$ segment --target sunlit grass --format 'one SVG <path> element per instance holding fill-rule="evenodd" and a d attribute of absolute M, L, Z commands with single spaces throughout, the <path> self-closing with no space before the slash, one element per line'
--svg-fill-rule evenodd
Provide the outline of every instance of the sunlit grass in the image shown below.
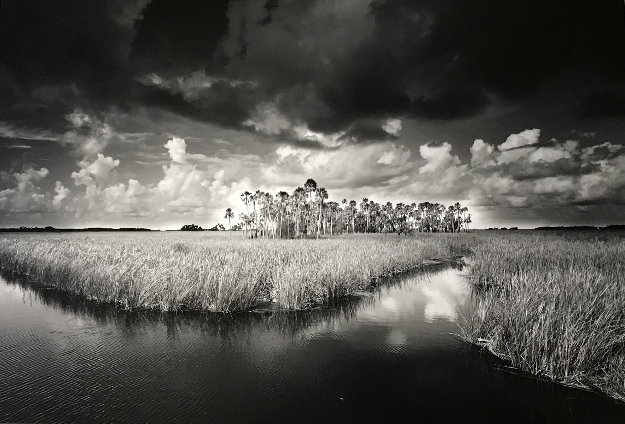
<path fill-rule="evenodd" d="M 229 312 L 248 309 L 270 302 L 287 309 L 300 309 L 324 303 L 332 299 L 368 289 L 375 279 L 417 267 L 427 260 L 437 258 L 448 259 L 464 253 L 466 248 L 461 239 L 452 235 L 411 237 L 391 235 L 365 236 L 348 236 L 316 240 L 243 240 L 237 237 L 174 233 L 164 234 L 110 234 L 24 234 L 0 237 L 0 265 L 5 273 L 41 286 L 52 287 L 80 294 L 95 300 L 121 304 L 128 308 L 149 308 L 165 310 L 192 309 Z"/>
<path fill-rule="evenodd" d="M 510 361 L 512 365 L 535 375 L 557 380 L 567 384 L 598 388 L 615 397 L 625 401 L 625 241 L 622 236 L 597 233 L 552 234 L 538 233 L 513 234 L 509 233 L 481 234 L 473 247 L 471 274 L 474 310 L 463 327 L 466 336 L 472 340 L 485 339 L 490 350 Z"/>

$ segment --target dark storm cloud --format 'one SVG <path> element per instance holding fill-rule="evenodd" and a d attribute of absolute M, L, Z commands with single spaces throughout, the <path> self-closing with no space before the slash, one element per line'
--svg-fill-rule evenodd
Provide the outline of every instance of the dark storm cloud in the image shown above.
<path fill-rule="evenodd" d="M 228 127 L 237 127 L 249 117 L 252 110 L 258 100 L 257 94 L 253 87 L 246 85 L 234 86 L 220 81 L 212 85 L 207 95 L 200 95 L 194 99 L 185 98 L 182 93 L 173 93 L 166 89 L 150 87 L 145 87 L 137 91 L 143 103 L 168 109 L 192 118 L 215 123 Z"/>
<path fill-rule="evenodd" d="M 213 53 L 227 26 L 225 10 L 227 2 L 182 2 L 178 3 L 144 0 L 130 1 L 88 2 L 71 0 L 46 2 L 24 1 L 3 1 L 0 6 L 0 109 L 3 120 L 25 125 L 45 126 L 61 131 L 68 125 L 62 117 L 77 107 L 92 113 L 104 112 L 111 106 L 127 109 L 148 104 L 152 97 L 146 94 L 146 88 L 137 81 L 147 72 L 158 72 L 175 75 L 191 70 L 216 67 Z M 233 101 L 231 92 L 215 89 L 221 107 L 215 108 L 215 120 L 212 113 L 196 113 L 196 106 L 174 101 L 160 103 L 184 114 L 190 111 L 210 121 L 233 123 L 240 117 L 236 106 L 223 105 Z M 222 118 L 231 111 L 232 118 Z"/>
<path fill-rule="evenodd" d="M 581 117 L 608 117 L 606 118 L 625 116 L 625 87 L 618 87 L 616 88 L 607 88 L 591 92 L 582 99 L 578 112 Z"/>
<path fill-rule="evenodd" d="M 153 0 L 148 3 L 135 23 L 136 33 L 132 42 L 131 58 L 147 60 L 146 71 L 167 71 L 177 74 L 191 72 L 204 67 L 213 68 L 219 60 L 214 55 L 219 42 L 226 33 L 228 26 L 227 12 L 228 0 L 190 0 L 178 2 L 173 2 L 169 0 Z"/>
<path fill-rule="evenodd" d="M 64 123 L 62 116 L 75 106 L 92 103 L 97 104 L 116 99 L 128 84 L 128 71 L 125 59 L 130 32 L 117 21 L 119 11 L 112 2 L 94 2 L 72 1 L 57 2 L 3 1 L 0 7 L 0 91 L 10 94 L 0 100 L 3 118 L 17 122 L 42 124 L 54 127 Z"/>
<path fill-rule="evenodd" d="M 3 1 L 1 17 L 2 23 L 0 31 L 2 39 L 0 54 L 4 65 L 21 88 L 32 88 L 49 83 L 66 83 L 103 81 L 110 80 L 116 72 L 121 58 L 117 47 L 123 40 L 123 36 L 112 19 L 109 3 L 73 1 L 61 2 Z"/>
<path fill-rule="evenodd" d="M 498 169 L 515 179 L 517 181 L 530 181 L 548 177 L 567 176 L 578 176 L 588 174 L 599 171 L 600 167 L 597 163 L 587 163 L 583 162 L 578 158 L 560 159 L 551 163 L 542 162 L 533 164 L 529 164 L 524 162 L 514 162 L 504 165 L 500 165 Z"/>
<path fill-rule="evenodd" d="M 460 1 L 396 1 L 382 0 L 372 2 L 372 13 L 376 20 L 375 38 L 369 43 L 367 60 L 354 62 L 352 67 L 369 76 L 368 84 L 357 84 L 361 90 L 398 92 L 411 94 L 411 104 L 403 103 L 408 113 L 432 119 L 450 119 L 477 114 L 488 102 L 485 92 L 509 101 L 528 96 L 554 78 L 568 79 L 570 73 L 595 87 L 607 79 L 622 88 L 625 80 L 625 55 L 621 45 L 625 40 L 624 11 L 622 2 L 591 3 L 579 1 L 569 2 L 564 8 L 561 2 L 547 1 L 502 2 L 494 0 Z M 588 96 L 583 104 L 587 110 L 593 107 L 597 116 L 622 114 L 625 106 L 622 95 L 612 89 L 608 95 L 596 94 Z M 384 66 L 384 73 L 375 69 Z"/>
<path fill-rule="evenodd" d="M 379 122 L 358 122 L 349 127 L 345 134 L 340 138 L 345 139 L 354 138 L 360 140 L 393 140 L 399 137 L 384 130 Z"/>
<path fill-rule="evenodd" d="M 120 98 L 119 94 L 127 90 L 129 71 L 125 59 L 130 33 L 116 18 L 122 18 L 113 2 L 54 1 L 46 2 L 24 1 L 3 1 L 0 6 L 0 93 L 0 111 L 3 120 L 25 125 L 44 126 L 60 131 L 66 126 L 63 116 L 77 106 L 101 105 Z"/>
<path fill-rule="evenodd" d="M 231 54 L 230 59 L 234 69 L 259 79 L 268 97 L 275 96 L 280 109 L 291 118 L 307 122 L 312 130 L 328 133 L 343 130 L 362 119 L 398 116 L 440 120 L 450 120 L 478 115 L 494 98 L 513 105 L 549 86 L 555 87 L 553 103 L 563 102 L 563 95 L 575 97 L 573 103 L 583 103 L 584 116 L 614 116 L 622 113 L 621 97 L 605 87 L 624 87 L 625 63 L 621 45 L 613 40 L 623 40 L 623 6 L 615 3 L 599 5 L 576 1 L 564 7 L 556 1 L 532 1 L 513 4 L 488 0 L 471 1 L 374 1 L 367 5 L 366 21 L 361 27 L 353 23 L 353 16 L 345 17 L 324 9 L 322 14 L 292 8 L 292 2 L 282 1 L 271 13 L 271 21 L 256 25 L 233 13 L 236 22 L 249 22 L 238 30 L 236 40 L 245 40 L 246 52 L 242 55 Z M 312 48 L 308 43 L 312 36 L 316 41 Z M 350 31 L 351 37 L 341 37 L 345 31 Z"/>
<path fill-rule="evenodd" d="M 132 2 L 36 1 L 2 1 L 0 8 L 0 111 L 3 119 L 17 124 L 58 129 L 67 125 L 62 117 L 77 107 L 97 113 L 114 106 L 126 110 L 145 105 L 161 107 L 183 115 L 229 127 L 243 128 L 260 104 L 271 103 L 292 122 L 306 124 L 313 131 L 329 133 L 344 131 L 355 139 L 386 139 L 390 135 L 379 127 L 362 124 L 398 117 L 415 117 L 430 120 L 454 120 L 478 115 L 495 99 L 514 105 L 550 84 L 556 87 L 552 102 L 562 102 L 562 95 L 572 96 L 573 113 L 583 117 L 613 117 L 625 115 L 624 11 L 622 2 L 584 2 L 528 1 L 511 3 L 492 0 L 476 0 L 335 2 L 274 0 L 262 1 L 185 1 L 145 0 Z M 142 83 L 148 74 L 167 79 L 185 78 L 199 70 L 218 80 L 191 97 L 164 87 Z M 251 85 L 236 85 L 227 81 L 251 81 Z"/>

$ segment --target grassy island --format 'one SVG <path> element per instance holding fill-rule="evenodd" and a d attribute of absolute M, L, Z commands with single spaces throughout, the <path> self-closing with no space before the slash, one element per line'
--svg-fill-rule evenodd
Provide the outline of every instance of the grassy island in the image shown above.
<path fill-rule="evenodd" d="M 6 274 L 27 279 L 34 284 L 69 291 L 103 302 L 114 302 L 129 308 L 149 308 L 165 310 L 191 309 L 226 312 L 250 309 L 270 302 L 287 309 L 302 309 L 368 289 L 376 279 L 420 267 L 426 260 L 439 259 L 449 260 L 468 252 L 463 239 L 456 237 L 377 235 L 361 235 L 339 236 L 329 239 L 278 240 L 270 239 L 243 240 L 222 234 L 211 236 L 203 234 L 89 234 L 32 234 L 0 238 L 0 266 Z"/>

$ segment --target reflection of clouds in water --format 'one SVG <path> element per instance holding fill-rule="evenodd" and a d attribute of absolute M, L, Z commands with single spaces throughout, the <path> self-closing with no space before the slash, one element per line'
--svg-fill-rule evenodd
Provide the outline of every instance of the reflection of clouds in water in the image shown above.
<path fill-rule="evenodd" d="M 400 330 L 396 329 L 392 329 L 389 333 L 387 339 L 388 344 L 398 346 L 405 346 L 407 343 L 407 336 Z"/>
<path fill-rule="evenodd" d="M 468 294 L 468 286 L 461 271 L 449 269 L 433 273 L 410 276 L 405 279 L 402 284 L 383 287 L 374 302 L 359 310 L 358 319 L 373 322 L 380 322 L 384 323 L 397 322 L 410 316 L 430 322 L 436 319 L 446 319 L 453 322 L 457 317 L 457 307 L 463 304 Z"/>
<path fill-rule="evenodd" d="M 439 318 L 455 321 L 457 317 L 457 307 L 464 302 L 468 293 L 468 286 L 459 273 L 455 272 L 441 274 L 442 278 L 438 278 L 427 285 L 423 286 L 422 290 L 426 303 L 424 314 L 426 321 L 432 321 Z"/>
<path fill-rule="evenodd" d="M 359 319 L 363 319 L 373 322 L 380 322 L 384 323 L 400 321 L 407 316 L 414 316 L 421 308 L 421 295 L 419 287 L 415 285 L 414 287 L 405 287 L 394 286 L 396 287 L 383 288 L 371 309 L 362 311 L 359 315 Z"/>
<path fill-rule="evenodd" d="M 24 300 L 25 292 L 17 285 L 7 283 L 7 282 L 4 278 L 0 276 L 0 298 L 8 304 L 12 301 L 20 301 Z"/>
<path fill-rule="evenodd" d="M 390 312 L 397 312 L 398 310 L 398 305 L 396 299 L 392 297 L 388 296 L 380 298 L 380 306 L 386 310 Z"/>

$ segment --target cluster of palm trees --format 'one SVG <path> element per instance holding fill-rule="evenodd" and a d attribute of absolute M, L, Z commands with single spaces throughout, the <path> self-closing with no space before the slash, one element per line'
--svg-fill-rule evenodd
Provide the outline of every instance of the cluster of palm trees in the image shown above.
<path fill-rule="evenodd" d="M 380 204 L 365 198 L 359 203 L 354 200 L 343 199 L 341 204 L 328 200 L 328 191 L 323 187 L 319 187 L 314 179 L 308 179 L 303 186 L 295 189 L 292 194 L 280 190 L 275 196 L 260 190 L 253 192 L 246 191 L 240 195 L 245 210 L 239 215 L 244 239 L 249 237 L 284 238 L 316 237 L 344 233 L 373 233 L 452 232 L 468 231 L 471 218 L 467 208 L 457 203 L 447 207 L 438 203 L 423 202 L 418 204 L 390 203 Z M 232 230 L 230 222 L 234 215 L 232 208 L 227 208 L 225 216 Z"/>

